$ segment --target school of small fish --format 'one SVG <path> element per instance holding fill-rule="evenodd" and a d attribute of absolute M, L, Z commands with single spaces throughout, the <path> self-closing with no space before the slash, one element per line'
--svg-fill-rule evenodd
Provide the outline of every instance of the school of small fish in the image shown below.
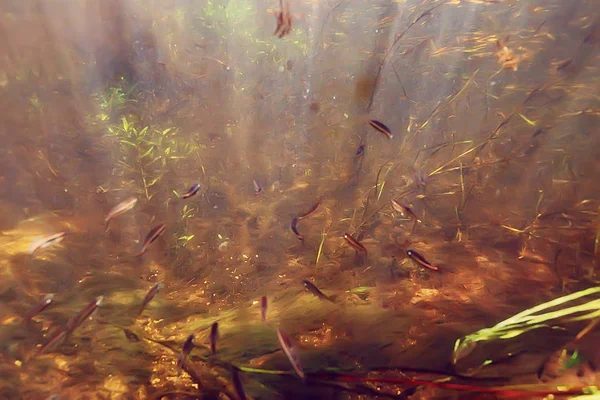
<path fill-rule="evenodd" d="M 527 94 L 522 104 L 517 106 L 511 114 L 498 113 L 499 123 L 487 139 L 478 144 L 468 143 L 471 147 L 459 156 L 428 173 L 415 164 L 407 175 L 407 193 L 394 193 L 394 198 L 384 198 L 386 202 L 376 203 L 391 185 L 385 178 L 400 164 L 395 160 L 385 163 L 379 170 L 375 184 L 368 189 L 363 216 L 353 215 L 350 223 L 335 235 L 337 249 L 332 254 L 345 251 L 355 256 L 355 265 L 366 266 L 365 271 L 372 268 L 366 261 L 370 261 L 377 248 L 364 225 L 379 213 L 391 216 L 391 229 L 408 226 L 405 242 L 392 244 L 401 250 L 400 258 L 418 272 L 419 276 L 432 281 L 447 274 L 450 267 L 439 255 L 433 254 L 406 239 L 433 223 L 427 211 L 415 205 L 413 201 L 426 199 L 426 191 L 432 179 L 449 171 L 460 173 L 460 181 L 455 185 L 460 188 L 462 206 L 467 203 L 472 192 L 465 189 L 465 179 L 473 179 L 468 170 L 482 161 L 477 157 L 485 147 L 493 147 L 501 129 L 513 118 L 535 129 L 530 138 L 539 140 L 551 127 L 529 119 L 522 112 L 528 102 L 546 89 L 546 85 L 540 85 Z M 223 342 L 227 339 L 227 327 L 219 315 L 203 328 L 185 332 L 185 341 L 172 344 L 169 340 L 143 338 L 165 348 L 176 349 L 171 361 L 181 373 L 188 373 L 200 388 L 201 378 L 196 377 L 192 366 L 199 359 L 209 364 L 226 365 L 230 374 L 229 383 L 222 383 L 223 387 L 230 385 L 238 399 L 248 399 L 244 385 L 244 374 L 253 368 L 259 369 L 260 364 L 249 367 L 237 366 L 226 361 L 228 354 Z M 287 358 L 289 374 L 307 385 L 319 381 L 348 386 L 357 377 L 337 371 L 338 375 L 335 379 L 321 379 L 327 375 L 313 373 L 310 363 L 304 364 L 302 339 L 290 330 L 281 328 L 277 307 L 277 298 L 269 293 L 262 296 L 253 303 L 253 317 L 257 322 L 260 315 L 260 328 L 271 332 L 279 344 L 278 354 Z M 301 250 L 309 241 L 322 239 L 315 259 L 318 265 L 331 223 L 332 199 L 325 194 L 315 194 L 301 198 L 302 205 L 283 216 L 282 232 Z M 463 78 L 464 82 L 452 95 L 440 102 L 425 121 L 419 126 L 410 121 L 406 132 L 399 132 L 391 122 L 372 119 L 375 112 L 369 104 L 367 115 L 359 122 L 370 137 L 384 144 L 416 137 L 445 106 L 451 109 L 457 100 L 472 83 L 479 69 L 472 74 Z M 86 300 L 90 301 L 63 324 L 50 330 L 45 341 L 32 350 L 25 362 L 31 363 L 51 354 L 60 346 L 68 346 L 70 337 L 91 319 L 96 317 L 99 308 L 111 307 L 108 292 Z M 518 72 L 529 59 L 530 55 L 512 43 L 508 34 L 503 40 L 496 37 L 485 38 L 489 44 L 485 56 L 499 65 L 500 70 L 477 88 L 488 97 L 489 88 L 495 85 L 491 79 L 501 72 L 509 74 Z M 539 382 L 550 382 L 563 375 L 566 369 L 579 364 L 579 370 L 589 374 L 596 366 L 582 360 L 577 348 L 579 336 L 551 354 L 538 371 Z M 344 300 L 327 284 L 314 276 L 309 279 L 288 280 L 282 277 L 280 284 L 305 291 L 303 299 L 312 299 L 322 306 L 338 310 L 343 314 Z M 145 236 L 124 251 L 134 259 L 141 260 L 152 256 L 162 242 L 176 227 L 165 219 L 153 219 L 144 229 Z M 43 237 L 35 237 L 24 252 L 30 261 L 40 257 L 50 248 L 68 248 L 79 232 L 65 228 L 44 231 Z M 104 216 L 104 233 L 106 237 L 119 234 L 118 224 L 146 205 L 144 199 L 125 195 L 120 197 Z M 134 303 L 135 321 L 141 321 L 145 315 L 151 314 L 152 306 L 170 291 L 167 282 L 153 282 L 142 299 Z M 253 193 L 252 198 L 259 202 L 277 194 L 266 174 L 257 173 L 243 180 L 245 194 Z M 60 293 L 48 293 L 35 300 L 40 302 L 21 313 L 22 326 L 28 326 L 36 316 L 46 312 L 53 312 L 63 299 Z M 279 0 L 279 9 L 275 11 L 276 25 L 273 35 L 281 39 L 291 34 L 293 26 L 289 0 Z M 356 182 L 360 179 L 364 160 L 371 154 L 364 135 L 358 143 L 353 142 L 346 154 L 352 160 Z M 205 184 L 186 182 L 169 202 L 191 204 L 203 196 L 206 189 Z M 512 234 L 532 238 L 538 222 L 547 216 L 535 208 L 536 217 L 529 225 L 518 228 L 502 223 L 496 224 Z M 429 383 L 408 378 L 399 394 L 410 395 Z M 423 51 L 434 41 L 421 38 L 416 46 L 405 49 L 402 55 L 409 55 Z M 592 24 L 589 32 L 573 53 L 579 52 L 582 46 L 592 44 L 599 28 Z M 457 230 L 451 232 L 460 242 L 465 215 L 461 215 L 462 207 L 456 207 Z M 437 7 L 451 2 L 441 1 L 415 19 L 408 28 L 431 17 Z M 574 56 L 553 66 L 555 72 L 559 73 L 573 68 Z M 119 327 L 130 342 L 142 342 L 142 336 L 128 328 Z M 314 221 L 321 219 L 326 221 L 320 239 L 311 229 Z M 446 147 L 466 144 L 449 140 L 437 148 L 427 147 L 434 152 Z M 433 49 L 433 56 L 440 57 L 455 51 L 448 48 Z M 388 26 L 396 17 L 384 17 L 376 26 Z M 579 335 L 586 335 L 599 324 L 598 319 Z M 465 155 L 474 155 L 472 164 L 468 166 L 462 162 Z M 382 57 L 380 68 L 393 57 L 386 52 Z M 390 51 L 407 31 L 394 38 Z M 524 244 L 520 258 L 526 258 L 529 254 Z M 454 189 L 438 196 L 455 195 L 459 191 Z M 225 249 L 228 243 L 224 238 L 217 248 Z M 318 103 L 312 103 L 310 109 L 318 114 Z M 600 236 L 599 230 L 596 236 L 596 255 Z M 377 391 L 369 392 L 367 387 L 365 394 L 377 396 Z M 111 315 L 102 324 L 112 324 Z M 587 113 L 597 117 L 597 109 Z M 496 146 L 493 151 L 502 152 L 502 147 Z M 498 2 L 482 0 L 492 6 Z M 353 296 L 353 301 L 359 302 L 360 296 Z M 102 221 L 99 217 L 98 228 L 102 228 Z M 160 323 L 151 319 L 149 325 Z M 434 383 L 444 387 L 442 380 Z M 561 228 L 571 228 L 570 222 Z M 379 208 L 371 210 L 374 202 Z M 288 62 L 288 71 L 294 63 Z M 257 225 L 270 222 L 257 221 Z M 542 202 L 542 192 L 537 205 Z M 548 94 L 548 102 L 554 99 Z M 533 143 L 529 151 L 535 151 Z M 568 170 L 568 162 L 562 167 Z M 563 217 L 567 213 L 556 212 Z M 280 196 L 289 196 L 282 191 Z M 373 91 L 378 83 L 376 78 Z M 587 248 L 580 251 L 593 251 Z M 248 335 L 250 346 L 252 338 Z"/>

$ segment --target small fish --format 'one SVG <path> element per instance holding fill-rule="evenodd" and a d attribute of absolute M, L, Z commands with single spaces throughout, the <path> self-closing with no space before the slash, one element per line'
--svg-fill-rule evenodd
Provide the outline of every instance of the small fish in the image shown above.
<path fill-rule="evenodd" d="M 558 64 L 558 66 L 556 68 L 557 71 L 559 71 L 567 67 L 572 63 L 573 59 L 568 59 Z"/>
<path fill-rule="evenodd" d="M 287 334 L 278 327 L 277 332 L 278 338 L 284 352 L 288 358 L 294 369 L 300 378 L 304 379 L 305 376 L 299 359 L 294 346 L 291 340 Z"/>
<path fill-rule="evenodd" d="M 289 9 L 289 4 L 286 0 L 286 7 L 284 11 L 283 4 L 283 0 L 280 0 L 280 11 L 276 14 L 277 24 L 276 31 L 275 29 L 274 35 L 277 35 L 280 39 L 286 35 L 291 32 L 292 26 L 292 18 Z"/>
<path fill-rule="evenodd" d="M 545 129 L 543 128 L 540 128 L 536 129 L 532 135 L 532 139 L 540 135 L 545 132 Z"/>
<path fill-rule="evenodd" d="M 426 260 L 423 256 L 414 250 L 409 249 L 408 251 L 407 249 L 407 255 L 413 260 L 422 266 L 427 268 L 433 270 L 437 271 L 439 269 L 438 267 L 433 265 Z"/>
<path fill-rule="evenodd" d="M 142 304 L 140 310 L 138 314 L 138 318 L 140 316 L 145 308 L 148 304 L 156 295 L 163 286 L 163 284 L 159 282 L 154 285 L 148 292 L 145 296 L 142 302 Z"/>
<path fill-rule="evenodd" d="M 426 174 L 420 169 L 416 169 L 413 175 L 415 184 L 418 188 L 424 188 L 426 184 Z"/>
<path fill-rule="evenodd" d="M 298 220 L 302 220 L 307 218 L 314 214 L 318 209 L 318 208 L 320 205 L 320 201 L 319 201 L 310 208 L 310 210 L 309 210 L 303 214 L 299 215 L 297 218 Z"/>
<path fill-rule="evenodd" d="M 139 256 L 143 255 L 147 250 L 150 245 L 160 236 L 163 234 L 166 229 L 166 225 L 165 224 L 161 224 L 152 228 L 145 238 L 142 248 L 140 251 Z"/>
<path fill-rule="evenodd" d="M 416 220 L 418 219 L 416 215 L 409 207 L 402 204 L 397 201 L 392 199 L 391 201 L 392 205 L 392 208 L 403 216 L 406 217 Z"/>
<path fill-rule="evenodd" d="M 140 342 L 141 340 L 138 335 L 131 331 L 131 330 L 124 328 L 123 327 L 123 331 L 127 339 L 132 342 Z"/>
<path fill-rule="evenodd" d="M 261 303 L 261 320 L 264 322 L 266 322 L 267 311 L 268 305 L 267 296 L 263 296 L 262 295 L 260 305 Z"/>
<path fill-rule="evenodd" d="M 177 364 L 178 368 L 182 368 L 188 356 L 194 347 L 194 334 L 190 334 L 187 338 L 182 347 L 182 349 L 180 355 L 179 355 Z"/>
<path fill-rule="evenodd" d="M 67 232 L 60 232 L 55 234 L 39 239 L 33 242 L 28 251 L 29 254 L 33 255 L 38 249 L 42 249 L 54 244 L 57 244 L 61 242 L 67 234 Z"/>
<path fill-rule="evenodd" d="M 365 149 L 365 145 L 363 144 L 359 146 L 356 151 L 355 155 L 358 156 L 364 153 Z"/>
<path fill-rule="evenodd" d="M 210 346 L 212 355 L 216 355 L 217 345 L 217 341 L 219 337 L 218 322 L 214 322 L 211 327 L 210 338 Z"/>
<path fill-rule="evenodd" d="M 586 36 L 584 39 L 583 43 L 587 44 L 592 43 L 594 43 L 600 36 L 600 19 L 597 19 L 595 23 L 591 26 L 590 31 Z"/>
<path fill-rule="evenodd" d="M 369 120 L 369 125 L 379 132 L 385 135 L 388 139 L 392 139 L 394 137 L 393 136 L 389 128 L 384 124 L 379 121 L 375 120 Z"/>
<path fill-rule="evenodd" d="M 344 238 L 348 244 L 358 251 L 363 252 L 361 253 L 367 254 L 368 252 L 366 248 L 358 241 L 349 234 L 345 232 L 344 237 Z"/>
<path fill-rule="evenodd" d="M 307 290 L 317 297 L 323 300 L 326 300 L 331 302 L 334 303 L 334 302 L 330 297 L 326 295 L 318 288 L 313 283 L 308 280 L 303 280 L 302 282 Z"/>
<path fill-rule="evenodd" d="M 236 392 L 237 396 L 238 396 L 239 400 L 246 400 L 247 398 L 239 373 L 239 369 L 233 365 L 232 370 L 232 378 Z"/>
<path fill-rule="evenodd" d="M 53 348 L 58 345 L 58 343 L 65 340 L 67 336 L 68 332 L 64 330 L 62 331 L 61 331 L 52 338 L 46 345 L 42 346 L 38 352 L 38 355 L 44 354 L 46 352 L 50 349 Z"/>
<path fill-rule="evenodd" d="M 95 300 L 88 304 L 85 308 L 80 311 L 80 313 L 73 318 L 67 323 L 67 327 L 66 331 L 70 333 L 72 332 L 90 317 L 97 309 L 103 300 L 103 296 L 98 296 Z"/>
<path fill-rule="evenodd" d="M 297 224 L 298 226 L 299 219 L 296 217 L 292 219 L 291 225 L 291 229 L 299 240 L 304 241 L 304 239 L 303 235 L 299 233 Z"/>
<path fill-rule="evenodd" d="M 40 303 L 39 303 L 28 312 L 24 317 L 25 321 L 29 320 L 36 315 L 37 315 L 42 312 L 47 308 L 49 307 L 53 300 L 54 296 L 54 294 L 47 294 L 47 296 L 46 294 Z"/>
<path fill-rule="evenodd" d="M 105 219 L 105 230 L 108 231 L 109 229 L 110 221 L 114 218 L 134 208 L 138 201 L 136 197 L 132 197 L 125 200 L 121 202 L 111 209 L 107 215 Z"/>
<path fill-rule="evenodd" d="M 182 199 L 186 199 L 193 196 L 198 193 L 199 189 L 200 191 L 201 185 L 198 183 L 196 183 L 190 187 L 182 196 Z"/>
<path fill-rule="evenodd" d="M 262 191 L 262 187 L 260 183 L 255 179 L 253 179 L 253 183 L 255 192 L 255 195 L 259 195 Z"/>

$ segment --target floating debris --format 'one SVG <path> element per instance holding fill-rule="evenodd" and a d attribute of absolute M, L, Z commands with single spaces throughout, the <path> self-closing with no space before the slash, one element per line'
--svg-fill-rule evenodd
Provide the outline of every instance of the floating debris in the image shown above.
<path fill-rule="evenodd" d="M 505 45 L 508 41 L 509 37 L 507 37 L 504 41 L 500 40 L 496 40 L 496 46 L 497 50 L 496 57 L 499 63 L 503 69 L 510 69 L 516 72 L 518 69 L 518 65 L 521 60 L 521 57 L 514 54 L 514 52 Z"/>
<path fill-rule="evenodd" d="M 538 371 L 538 378 L 545 383 L 556 379 L 563 375 L 568 369 L 572 368 L 581 362 L 580 355 L 576 349 L 571 349 L 561 348 L 550 356 L 544 363 Z"/>

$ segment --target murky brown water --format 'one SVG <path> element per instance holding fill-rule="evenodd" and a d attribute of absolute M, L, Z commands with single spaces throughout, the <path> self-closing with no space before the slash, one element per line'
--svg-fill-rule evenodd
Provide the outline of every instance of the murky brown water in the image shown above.
<path fill-rule="evenodd" d="M 484 388 L 540 389 L 526 398 L 541 398 L 562 383 L 577 391 L 597 384 L 598 335 L 593 331 L 575 344 L 591 371 L 562 375 L 542 386 L 537 373 L 547 357 L 577 335 L 587 322 L 555 323 L 513 338 L 480 343 L 469 356 L 452 363 L 454 341 L 538 304 L 598 285 L 600 114 L 600 5 L 594 1 L 291 1 L 278 21 L 292 21 L 290 33 L 277 37 L 279 1 L 137 1 L 4 1 L 0 2 L 0 107 L 0 279 L 0 399 L 242 399 L 231 372 L 236 368 L 248 399 L 502 398 L 506 392 L 481 393 Z M 278 341 L 277 328 L 289 334 L 306 379 L 300 380 Z M 112 219 L 106 231 L 105 217 L 114 206 L 135 197 L 135 207 Z M 195 346 L 180 369 L 176 364 L 184 343 L 193 333 Z M 165 231 L 138 256 L 149 231 L 163 224 Z M 220 324 L 216 355 L 211 356 L 209 338 L 212 323 Z M 62 232 L 65 237 L 32 252 L 35 241 Z M 311 280 L 332 302 L 306 291 L 302 280 Z M 144 297 L 158 281 L 161 288 L 139 314 Z M 98 298 L 99 308 L 88 318 L 76 316 Z M 195 183 L 202 185 L 196 195 L 183 199 L 183 194 Z M 261 296 L 267 296 L 266 323 L 261 320 Z M 43 310 L 34 308 L 50 293 L 55 295 Z M 408 249 L 421 255 L 427 263 L 408 258 Z M 391 199 L 409 208 L 413 214 L 392 207 Z M 352 247 L 345 233 L 360 242 Z M 318 202 L 315 213 L 304 216 Z"/>

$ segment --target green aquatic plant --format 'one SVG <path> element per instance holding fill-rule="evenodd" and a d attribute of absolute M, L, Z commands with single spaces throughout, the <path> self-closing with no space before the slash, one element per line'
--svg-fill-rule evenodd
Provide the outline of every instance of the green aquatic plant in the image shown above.
<path fill-rule="evenodd" d="M 195 215 L 196 208 L 185 204 L 181 212 L 181 219 L 180 221 L 183 225 L 184 230 L 187 226 L 187 224 Z M 187 235 L 183 233 L 179 233 L 175 236 L 177 236 L 177 246 L 185 247 L 195 236 L 194 234 Z"/>
<path fill-rule="evenodd" d="M 156 194 L 152 190 L 161 180 L 169 168 L 175 168 L 178 161 L 184 159 L 196 150 L 196 146 L 182 137 L 176 127 L 153 129 L 148 126 L 142 126 L 126 117 L 121 117 L 121 124 L 108 125 L 109 136 L 117 140 L 121 151 L 121 156 L 118 163 L 122 171 L 123 178 L 139 182 L 139 190 L 149 201 Z"/>
<path fill-rule="evenodd" d="M 93 118 L 93 120 L 103 122 L 108 121 L 120 115 L 128 102 L 136 102 L 137 100 L 133 95 L 136 85 L 129 85 L 122 77 L 119 85 L 111 86 L 102 91 L 96 93 L 92 96 L 98 107 L 99 111 Z"/>
<path fill-rule="evenodd" d="M 600 293 L 600 287 L 592 287 L 592 288 L 573 293 L 536 306 L 517 314 L 512 317 L 497 324 L 491 328 L 484 328 L 474 333 L 458 339 L 455 344 L 452 363 L 456 364 L 471 353 L 476 347 L 478 343 L 482 343 L 515 338 L 529 331 L 541 328 L 564 329 L 563 326 L 570 323 L 595 319 L 600 316 L 600 301 L 597 297 Z M 576 303 L 581 299 L 585 299 L 585 303 Z M 494 361 L 488 360 L 486 365 Z"/>

